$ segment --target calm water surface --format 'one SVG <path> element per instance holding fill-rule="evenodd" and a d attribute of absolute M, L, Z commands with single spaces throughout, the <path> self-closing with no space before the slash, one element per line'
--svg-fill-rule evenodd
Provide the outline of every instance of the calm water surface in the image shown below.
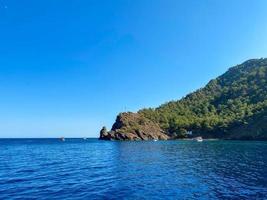
<path fill-rule="evenodd" d="M 80 139 L 68 139 L 64 142 L 54 139 L 0 139 L 0 199 L 239 199 L 267 199 L 267 142 L 223 141 L 205 141 L 201 143 L 190 141 L 137 142 L 113 142 L 99 141 L 95 139 L 84 140 Z"/>

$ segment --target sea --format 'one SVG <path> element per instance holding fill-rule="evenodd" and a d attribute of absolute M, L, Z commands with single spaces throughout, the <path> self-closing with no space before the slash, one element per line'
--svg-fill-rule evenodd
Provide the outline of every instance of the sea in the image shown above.
<path fill-rule="evenodd" d="M 165 199 L 181 199 L 188 200 L 201 199 L 205 200 L 230 199 L 242 200 L 267 199 L 267 142 L 261 141 L 205 141 L 201 142 L 193 141 L 144 141 L 132 142 L 100 141 L 96 139 L 70 139 L 66 138 L 65 142 L 58 139 L 0 139 L 0 200 L 13 199 L 72 199 Z"/>

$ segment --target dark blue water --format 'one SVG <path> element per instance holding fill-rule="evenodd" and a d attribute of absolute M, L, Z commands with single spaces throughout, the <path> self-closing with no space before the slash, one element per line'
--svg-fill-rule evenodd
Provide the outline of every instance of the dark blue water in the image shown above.
<path fill-rule="evenodd" d="M 91 139 L 86 141 L 79 139 L 70 139 L 63 142 L 56 139 L 20 139 L 14 140 L 2 139 L 0 143 L 0 199 L 267 199 L 267 142 L 215 141 L 205 141 L 201 143 L 190 141 L 139 142 L 108 142 Z"/>

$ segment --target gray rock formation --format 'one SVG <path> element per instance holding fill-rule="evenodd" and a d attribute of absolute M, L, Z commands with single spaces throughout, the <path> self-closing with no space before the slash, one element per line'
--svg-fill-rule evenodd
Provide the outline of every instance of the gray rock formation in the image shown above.
<path fill-rule="evenodd" d="M 125 113 L 122 113 L 118 115 L 116 121 L 113 125 L 111 130 L 109 131 L 108 132 L 104 126 L 100 132 L 100 138 L 98 139 L 105 140 L 165 140 L 169 139 L 169 137 L 159 126 L 159 125 L 149 120 L 141 115 L 137 113 L 134 113 L 129 112 Z"/>

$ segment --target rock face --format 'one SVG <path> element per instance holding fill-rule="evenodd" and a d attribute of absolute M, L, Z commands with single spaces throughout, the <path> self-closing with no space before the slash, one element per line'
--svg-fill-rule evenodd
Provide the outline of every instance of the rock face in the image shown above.
<path fill-rule="evenodd" d="M 108 138 L 109 133 L 108 132 L 105 126 L 101 129 L 100 134 L 100 138 L 99 139 L 103 140 L 107 140 Z"/>
<path fill-rule="evenodd" d="M 100 138 L 98 139 L 105 140 L 158 140 L 165 140 L 169 139 L 169 137 L 159 126 L 159 125 L 153 122 L 148 119 L 137 113 L 126 112 L 128 113 L 122 113 L 118 115 L 116 121 L 113 125 L 111 130 L 109 131 L 108 132 L 104 126 L 100 132 Z"/>

